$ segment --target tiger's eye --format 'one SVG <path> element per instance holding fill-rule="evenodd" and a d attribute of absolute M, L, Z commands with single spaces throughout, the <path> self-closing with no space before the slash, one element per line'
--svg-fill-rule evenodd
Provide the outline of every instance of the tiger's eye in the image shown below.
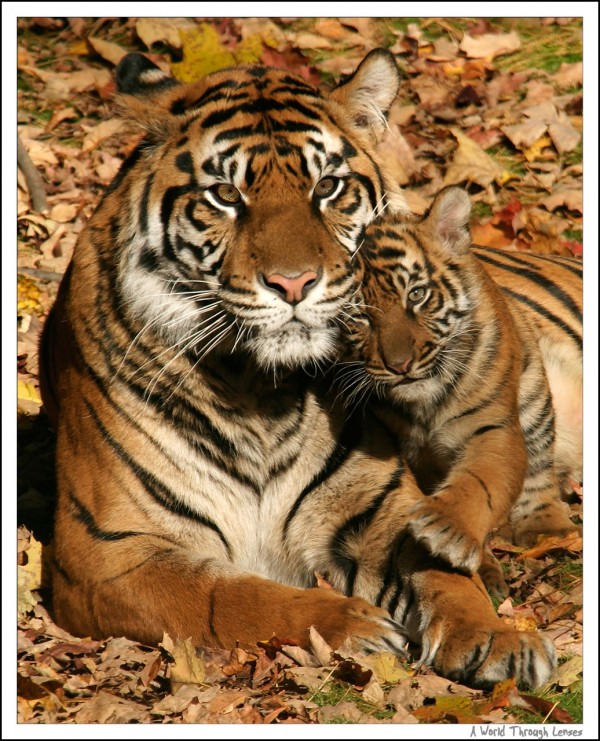
<path fill-rule="evenodd" d="M 227 205 L 239 203 L 241 200 L 241 195 L 238 189 L 232 185 L 223 183 L 212 186 L 211 190 L 218 200 Z"/>
<path fill-rule="evenodd" d="M 426 292 L 425 287 L 418 287 L 411 290 L 408 295 L 408 300 L 412 303 L 416 303 L 420 302 L 425 298 Z"/>
<path fill-rule="evenodd" d="M 316 184 L 314 189 L 314 193 L 317 197 L 322 198 L 328 197 L 332 195 L 336 188 L 338 183 L 338 179 L 333 177 L 325 177 Z"/>

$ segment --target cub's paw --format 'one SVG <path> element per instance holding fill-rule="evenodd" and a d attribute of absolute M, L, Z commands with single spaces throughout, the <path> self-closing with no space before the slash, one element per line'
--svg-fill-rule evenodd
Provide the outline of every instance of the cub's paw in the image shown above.
<path fill-rule="evenodd" d="M 548 508 L 534 515 L 523 518 L 513 523 L 513 530 L 512 539 L 518 546 L 529 547 L 535 545 L 540 537 L 564 537 L 571 533 L 582 534 L 582 526 L 573 524 L 564 508 L 556 506 Z"/>
<path fill-rule="evenodd" d="M 522 688 L 534 688 L 546 683 L 556 666 L 554 647 L 546 637 L 534 632 L 522 632 L 503 628 L 502 624 L 490 629 L 474 629 L 472 624 L 461 627 L 455 624 L 443 627 L 441 621 L 436 625 L 432 625 L 426 630 L 422 642 L 422 655 L 419 663 L 431 665 L 436 672 L 452 680 L 474 687 L 486 689 L 503 680 L 513 677 Z"/>
<path fill-rule="evenodd" d="M 433 495 L 415 505 L 411 510 L 409 516 L 408 529 L 414 538 L 425 546 L 432 555 L 442 558 L 455 568 L 470 574 L 474 573 L 479 569 L 483 556 L 483 547 L 482 542 L 468 532 L 466 525 L 460 521 L 459 513 L 455 511 L 444 501 Z"/>

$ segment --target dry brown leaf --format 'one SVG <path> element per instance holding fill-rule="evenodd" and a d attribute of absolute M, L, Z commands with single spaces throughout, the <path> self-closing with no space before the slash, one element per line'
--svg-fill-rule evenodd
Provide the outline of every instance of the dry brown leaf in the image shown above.
<path fill-rule="evenodd" d="M 49 215 L 51 219 L 62 224 L 72 221 L 77 215 L 79 208 L 77 204 L 61 203 L 52 207 Z"/>
<path fill-rule="evenodd" d="M 470 182 L 475 183 L 485 188 L 495 182 L 502 182 L 504 175 L 503 169 L 475 142 L 455 127 L 450 130 L 457 140 L 458 144 L 453 160 L 446 172 L 444 182 L 448 185 Z"/>
<path fill-rule="evenodd" d="M 566 207 L 571 212 L 583 213 L 583 195 L 582 188 L 568 186 L 559 184 L 557 188 L 548 196 L 541 201 L 541 204 L 546 207 L 550 212 L 562 207 Z"/>
<path fill-rule="evenodd" d="M 44 242 L 40 246 L 40 251 L 45 258 L 48 259 L 59 256 L 56 250 L 62 238 L 66 231 L 66 227 L 64 225 L 60 224 Z M 64 207 L 59 205 L 54 207 L 53 209 L 60 209 Z M 56 221 L 60 221 L 60 219 L 55 219 Z M 67 209 L 72 207 L 66 206 Z"/>
<path fill-rule="evenodd" d="M 343 26 L 338 18 L 320 18 L 315 23 L 314 28 L 317 33 L 322 36 L 336 41 L 348 39 L 349 35 L 348 29 Z"/>
<path fill-rule="evenodd" d="M 290 40 L 293 40 L 294 46 L 300 49 L 324 49 L 326 50 L 334 48 L 332 42 L 328 39 L 322 36 L 312 33 L 304 32 L 291 35 Z"/>
<path fill-rule="evenodd" d="M 422 676 L 416 676 L 402 681 L 393 688 L 388 695 L 387 702 L 397 708 L 402 707 L 407 710 L 413 710 L 422 706 L 426 698 L 442 696 L 456 696 L 473 697 L 480 696 L 480 692 L 435 675 L 426 675 Z"/>
<path fill-rule="evenodd" d="M 175 686 L 186 683 L 193 684 L 200 684 L 204 681 L 206 674 L 204 663 L 202 659 L 197 656 L 195 647 L 191 638 L 175 642 L 169 651 L 173 657 L 174 662 L 170 667 L 170 678 L 173 685 Z"/>
<path fill-rule="evenodd" d="M 81 151 L 84 153 L 91 151 L 103 141 L 119 132 L 123 127 L 123 122 L 119 119 L 110 119 L 103 121 L 87 133 L 83 141 Z"/>
<path fill-rule="evenodd" d="M 581 535 L 578 531 L 575 531 L 564 537 L 554 536 L 550 536 L 545 538 L 535 546 L 526 550 L 517 556 L 517 560 L 523 560 L 527 558 L 536 558 L 550 551 L 558 549 L 563 549 L 572 552 L 580 552 L 583 547 L 583 541 Z"/>
<path fill-rule="evenodd" d="M 94 51 L 104 59 L 110 62 L 116 66 L 128 52 L 116 43 L 93 37 L 88 36 L 87 41 Z"/>
<path fill-rule="evenodd" d="M 521 43 L 519 35 L 514 31 L 507 34 L 484 34 L 475 38 L 465 34 L 459 48 L 470 58 L 491 60 L 497 56 L 511 53 L 517 50 L 521 47 Z"/>
<path fill-rule="evenodd" d="M 416 160 L 412 150 L 408 143 L 401 133 L 399 127 L 394 124 L 390 124 L 385 132 L 384 136 L 377 148 L 378 153 L 384 162 L 393 182 L 401 186 L 407 185 L 411 180 L 412 176 L 420 172 L 420 166 Z"/>
<path fill-rule="evenodd" d="M 118 697 L 102 689 L 98 695 L 84 703 L 74 717 L 75 723 L 108 723 L 112 724 L 138 722 L 148 722 L 150 718 L 149 711 L 144 705 Z"/>
<path fill-rule="evenodd" d="M 576 62 L 574 63 L 563 63 L 558 70 L 552 77 L 561 88 L 567 88 L 579 86 L 583 85 L 583 62 Z"/>
<path fill-rule="evenodd" d="M 49 133 L 64 120 L 77 118 L 78 114 L 72 107 L 66 107 L 58 110 L 53 113 L 50 119 L 44 128 L 44 133 Z"/>
<path fill-rule="evenodd" d="M 309 630 L 309 637 L 311 648 L 316 658 L 320 661 L 322 666 L 326 666 L 330 664 L 333 649 L 318 632 L 312 625 Z"/>
<path fill-rule="evenodd" d="M 159 42 L 163 42 L 174 49 L 180 49 L 182 46 L 182 39 L 180 34 L 180 30 L 190 30 L 196 28 L 196 24 L 188 18 L 158 18 L 149 17 L 137 19 L 135 26 L 136 33 L 148 49 L 154 44 Z"/>
<path fill-rule="evenodd" d="M 365 38 L 371 40 L 371 37 L 377 34 L 377 29 L 371 18 L 367 17 L 350 18 L 339 18 L 339 20 L 342 24 L 350 27 L 354 29 Z"/>

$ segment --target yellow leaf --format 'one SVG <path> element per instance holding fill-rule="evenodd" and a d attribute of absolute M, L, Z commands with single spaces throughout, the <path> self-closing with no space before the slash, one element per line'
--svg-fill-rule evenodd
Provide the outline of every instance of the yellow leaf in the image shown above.
<path fill-rule="evenodd" d="M 33 384 L 18 380 L 18 399 L 25 401 L 30 401 L 37 404 L 41 405 L 42 401 L 36 388 Z"/>
<path fill-rule="evenodd" d="M 23 275 L 18 275 L 17 307 L 18 312 L 35 311 L 40 308 L 40 290 L 37 284 L 30 278 Z"/>
<path fill-rule="evenodd" d="M 394 654 L 387 652 L 380 652 L 369 657 L 368 664 L 376 674 L 379 681 L 384 684 L 395 684 L 413 675 L 413 672 L 407 670 L 402 666 L 400 661 Z"/>
<path fill-rule="evenodd" d="M 529 163 L 539 158 L 543 150 L 551 145 L 552 141 L 548 135 L 544 135 L 536 140 L 533 145 L 523 150 L 523 154 Z"/>
<path fill-rule="evenodd" d="M 263 40 L 261 36 L 256 34 L 243 39 L 240 43 L 234 53 L 237 64 L 252 64 L 260 61 L 263 50 Z M 271 44 L 273 47 L 275 44 Z"/>
<path fill-rule="evenodd" d="M 204 681 L 206 674 L 205 666 L 203 660 L 196 655 L 196 650 L 191 638 L 184 639 L 186 640 L 176 642 L 170 652 L 174 659 L 174 663 L 171 666 L 170 678 L 172 683 L 177 684 L 199 684 Z"/>
<path fill-rule="evenodd" d="M 29 547 L 25 552 L 27 557 L 27 564 L 17 566 L 17 575 L 18 599 L 17 606 L 19 616 L 23 616 L 35 607 L 39 600 L 31 592 L 38 589 L 42 586 L 42 545 L 31 535 Z M 22 384 L 28 386 L 31 384 Z M 23 383 L 19 380 L 19 384 Z"/>
<path fill-rule="evenodd" d="M 236 65 L 235 55 L 229 50 L 221 46 L 219 34 L 213 26 L 203 23 L 198 28 L 189 30 L 180 30 L 183 52 L 183 61 L 172 65 L 173 75 L 182 82 L 191 82 L 199 79 L 219 69 Z"/>

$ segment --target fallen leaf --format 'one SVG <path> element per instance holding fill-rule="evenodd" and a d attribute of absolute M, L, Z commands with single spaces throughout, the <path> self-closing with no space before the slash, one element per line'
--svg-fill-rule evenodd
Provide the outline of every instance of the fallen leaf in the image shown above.
<path fill-rule="evenodd" d="M 361 693 L 364 700 L 373 704 L 374 705 L 379 706 L 383 705 L 384 697 L 384 691 L 375 677 L 376 676 L 371 676 L 371 677 L 367 684 L 363 688 Z"/>
<path fill-rule="evenodd" d="M 573 719 L 570 714 L 561 708 L 557 702 L 551 702 L 540 697 L 521 693 L 521 697 L 535 710 L 543 716 L 543 722 L 550 720 L 561 723 L 573 723 Z"/>
<path fill-rule="evenodd" d="M 517 556 L 517 560 L 523 560 L 527 558 L 538 558 L 552 550 L 563 549 L 572 552 L 581 552 L 583 545 L 582 537 L 579 532 L 575 531 L 564 537 L 554 536 L 550 536 L 543 539 L 536 545 Z"/>
<path fill-rule="evenodd" d="M 179 31 L 188 31 L 196 28 L 196 24 L 188 18 L 158 18 L 149 17 L 136 19 L 135 31 L 147 48 L 151 48 L 152 45 L 159 42 L 164 43 L 174 49 L 180 49 L 183 44 L 182 37 Z"/>
<path fill-rule="evenodd" d="M 96 148 L 101 142 L 117 133 L 123 128 L 123 124 L 122 120 L 113 118 L 101 122 L 87 133 L 82 144 L 81 152 L 86 153 Z"/>
<path fill-rule="evenodd" d="M 583 62 L 576 62 L 574 63 L 563 63 L 558 70 L 552 77 L 561 88 L 568 88 L 581 86 L 583 82 Z"/>
<path fill-rule="evenodd" d="M 87 41 L 93 50 L 104 59 L 110 62 L 114 65 L 117 65 L 128 52 L 116 43 L 107 41 L 99 38 L 88 36 Z"/>
<path fill-rule="evenodd" d="M 74 716 L 74 722 L 79 723 L 111 724 L 148 722 L 150 718 L 148 709 L 142 704 L 121 698 L 109 692 L 102 690 L 95 697 L 84 702 Z"/>
<path fill-rule="evenodd" d="M 517 50 L 521 47 L 520 36 L 514 31 L 507 34 L 484 34 L 475 38 L 465 34 L 459 48 L 470 58 L 491 60 L 497 56 L 509 54 Z"/>
<path fill-rule="evenodd" d="M 315 31 L 320 35 L 330 39 L 338 41 L 348 38 L 348 29 L 341 24 L 338 18 L 319 18 L 314 25 Z"/>
<path fill-rule="evenodd" d="M 310 626 L 309 633 L 309 637 L 311 648 L 316 658 L 320 661 L 322 666 L 326 666 L 330 663 L 333 651 L 331 647 L 312 625 Z"/>
<path fill-rule="evenodd" d="M 395 684 L 413 675 L 413 671 L 405 669 L 400 660 L 396 655 L 389 652 L 379 652 L 381 653 L 370 654 L 364 661 L 365 665 L 371 668 L 375 673 L 379 681 L 384 684 Z"/>
<path fill-rule="evenodd" d="M 304 32 L 304 33 L 293 34 L 293 39 L 294 45 L 300 49 L 306 50 L 307 49 L 313 50 L 314 49 L 323 49 L 328 50 L 333 48 L 332 42 L 326 38 L 312 33 Z"/>
<path fill-rule="evenodd" d="M 200 684 L 204 681 L 206 674 L 204 664 L 201 658 L 197 656 L 195 647 L 191 638 L 175 642 L 169 652 L 173 655 L 174 662 L 170 667 L 170 680 L 174 686 L 185 683 L 188 684 Z"/>
<path fill-rule="evenodd" d="M 473 182 L 485 188 L 495 181 L 500 181 L 504 174 L 504 170 L 475 142 L 455 127 L 450 130 L 458 143 L 453 159 L 445 174 L 444 181 L 447 185 Z"/>
<path fill-rule="evenodd" d="M 554 673 L 551 681 L 562 687 L 567 687 L 581 679 L 581 675 L 583 671 L 583 658 L 580 656 L 574 656 L 559 666 Z"/>
<path fill-rule="evenodd" d="M 570 211 L 583 214 L 583 194 L 582 189 L 568 186 L 563 186 L 559 184 L 557 188 L 548 196 L 541 201 L 542 205 L 546 207 L 549 211 L 553 211 L 558 208 L 565 207 Z"/>

